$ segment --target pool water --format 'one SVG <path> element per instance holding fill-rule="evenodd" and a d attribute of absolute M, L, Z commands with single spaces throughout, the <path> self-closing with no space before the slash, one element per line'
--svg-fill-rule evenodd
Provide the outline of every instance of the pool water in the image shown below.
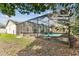
<path fill-rule="evenodd" d="M 49 37 L 47 36 L 52 37 L 58 37 L 62 35 L 62 34 L 57 33 L 54 33 L 50 34 L 43 34 L 43 36 Z"/>

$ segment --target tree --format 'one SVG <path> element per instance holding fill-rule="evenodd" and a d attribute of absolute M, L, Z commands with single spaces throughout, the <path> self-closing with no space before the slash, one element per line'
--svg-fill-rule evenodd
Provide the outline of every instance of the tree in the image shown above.
<path fill-rule="evenodd" d="M 79 4 L 65 3 L 60 3 L 58 4 L 54 3 L 56 4 L 52 3 L 49 4 L 45 3 L 31 3 L 33 4 L 28 3 L 26 4 L 22 3 L 16 4 L 18 3 L 13 4 L 15 3 L 6 3 L 8 4 L 3 3 L 5 4 L 0 4 L 0 12 L 9 16 L 15 16 L 15 14 L 16 10 L 20 12 L 22 14 L 27 14 L 25 13 L 30 14 L 28 13 L 32 12 L 36 14 L 37 13 L 41 14 L 40 13 L 50 9 L 51 10 L 54 12 L 56 12 L 58 7 L 56 6 L 61 6 L 63 9 L 69 13 L 69 22 L 67 23 L 69 32 L 68 33 L 69 38 L 70 46 L 71 47 L 72 42 L 71 44 L 70 33 L 70 20 L 71 16 L 75 14 L 77 17 L 75 18 L 79 18 L 79 13 L 78 15 L 79 11 Z M 76 12 L 73 11 L 74 9 L 75 11 Z"/>
<path fill-rule="evenodd" d="M 9 16 L 15 16 L 15 10 L 19 11 L 21 14 L 27 14 L 25 13 L 29 14 L 31 12 L 36 13 L 40 13 L 45 11 L 49 9 L 54 9 L 54 8 L 56 4 L 48 4 L 40 3 L 42 4 L 38 3 L 29 4 L 31 3 L 28 4 L 27 2 L 27 4 L 23 3 L 3 3 L 5 4 L 0 4 L 0 12 Z"/>
<path fill-rule="evenodd" d="M 79 35 L 79 20 L 77 18 L 75 21 L 75 25 L 74 23 L 72 27 L 71 30 L 72 28 L 72 33 L 76 35 Z"/>

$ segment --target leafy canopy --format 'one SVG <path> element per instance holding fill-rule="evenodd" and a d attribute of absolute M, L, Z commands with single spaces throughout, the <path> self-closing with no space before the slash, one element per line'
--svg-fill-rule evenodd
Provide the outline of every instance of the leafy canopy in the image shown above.
<path fill-rule="evenodd" d="M 0 12 L 9 16 L 15 16 L 16 10 L 20 12 L 22 14 L 27 14 L 25 13 L 29 14 L 31 12 L 36 13 L 40 13 L 50 9 L 50 10 L 55 11 L 56 11 L 57 8 L 62 7 L 67 10 L 70 11 L 73 9 L 74 9 L 76 13 L 79 13 L 79 4 L 67 3 L 1 3 L 0 6 Z M 57 7 L 58 6 L 60 7 Z"/>
<path fill-rule="evenodd" d="M 54 8 L 56 4 L 44 4 L 40 3 L 42 4 L 36 3 L 30 4 L 26 3 L 28 4 L 22 3 L 13 3 L 15 4 L 11 3 L 7 3 L 7 5 L 5 2 L 4 4 L 0 4 L 0 12 L 9 16 L 15 16 L 16 10 L 20 12 L 21 14 L 25 14 L 25 13 L 29 14 L 31 12 L 36 13 L 40 13 L 45 11 L 46 10 L 50 9 L 54 9 Z"/>

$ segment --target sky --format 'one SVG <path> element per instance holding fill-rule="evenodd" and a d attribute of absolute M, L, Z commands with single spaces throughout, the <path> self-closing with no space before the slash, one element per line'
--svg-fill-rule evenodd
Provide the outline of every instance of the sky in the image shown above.
<path fill-rule="evenodd" d="M 6 24 L 7 20 L 11 19 L 15 21 L 21 22 L 26 21 L 29 19 L 31 19 L 42 15 L 52 12 L 49 10 L 46 11 L 41 13 L 42 14 L 38 14 L 30 13 L 29 15 L 25 14 L 23 15 L 21 14 L 17 11 L 16 10 L 16 15 L 11 17 L 6 16 L 8 15 L 2 15 L 4 14 L 0 13 L 0 23 L 5 24 Z"/>

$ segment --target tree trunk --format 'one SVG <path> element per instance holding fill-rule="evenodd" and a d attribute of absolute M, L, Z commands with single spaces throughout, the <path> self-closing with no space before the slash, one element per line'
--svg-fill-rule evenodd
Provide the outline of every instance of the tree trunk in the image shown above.
<path fill-rule="evenodd" d="M 70 24 L 70 20 L 69 18 L 68 30 L 68 36 L 69 44 L 69 48 L 73 48 L 74 44 L 74 40 L 75 40 L 73 36 L 70 34 L 71 30 Z"/>
<path fill-rule="evenodd" d="M 69 48 L 73 48 L 73 44 L 72 39 L 70 33 L 70 24 L 68 27 L 68 36 L 69 44 Z"/>
<path fill-rule="evenodd" d="M 36 30 L 36 36 L 38 39 L 38 34 L 39 28 L 38 21 L 37 19 Z"/>

